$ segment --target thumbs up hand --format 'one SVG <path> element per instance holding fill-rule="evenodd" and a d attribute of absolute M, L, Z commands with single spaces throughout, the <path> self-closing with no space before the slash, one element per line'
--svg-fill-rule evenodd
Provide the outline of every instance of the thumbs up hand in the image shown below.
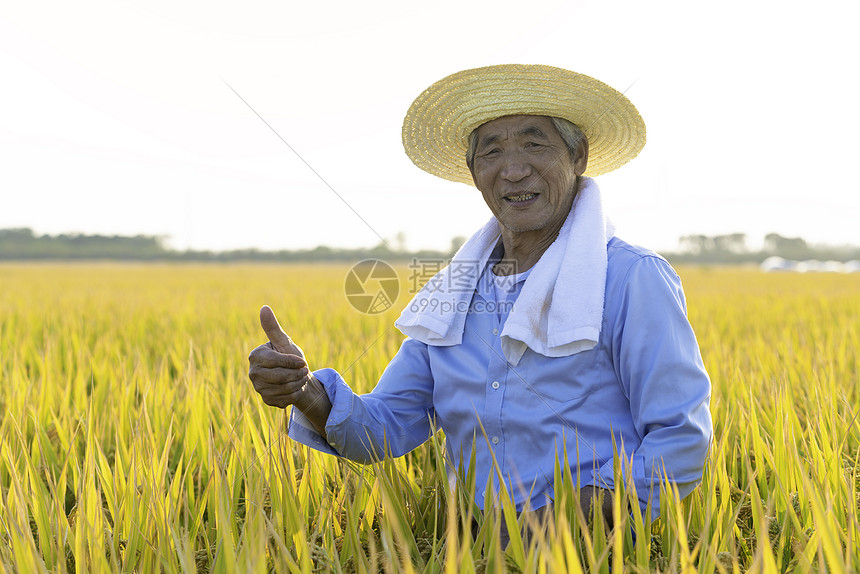
<path fill-rule="evenodd" d="M 270 306 L 264 305 L 260 311 L 260 323 L 267 336 L 274 350 L 282 354 L 299 356 L 303 360 L 305 359 L 303 351 L 291 339 L 282 329 Z"/>
<path fill-rule="evenodd" d="M 261 396 L 267 405 L 282 408 L 295 403 L 304 389 L 308 379 L 309 371 L 303 352 L 281 328 L 272 310 L 267 306 L 262 306 L 260 313 L 260 322 L 270 341 L 254 349 L 249 356 L 249 377 L 254 384 L 254 388 Z"/>
<path fill-rule="evenodd" d="M 331 404 L 323 386 L 310 372 L 303 352 L 282 329 L 270 307 L 264 305 L 260 311 L 260 323 L 268 338 L 268 342 L 254 349 L 249 356 L 249 377 L 253 383 L 255 389 L 261 396 L 265 404 L 280 408 L 294 405 L 306 415 L 321 434 L 325 437 L 325 424 L 331 409 Z"/>

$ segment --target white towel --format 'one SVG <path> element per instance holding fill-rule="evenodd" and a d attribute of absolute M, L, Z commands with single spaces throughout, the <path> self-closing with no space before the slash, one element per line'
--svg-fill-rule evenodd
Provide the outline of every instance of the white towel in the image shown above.
<path fill-rule="evenodd" d="M 516 366 L 527 348 L 547 357 L 561 357 L 591 349 L 597 344 L 602 324 L 607 261 L 607 243 L 614 235 L 614 226 L 604 215 L 599 187 L 591 178 L 586 179 L 558 236 L 534 266 L 504 325 L 501 335 L 501 346 L 507 360 Z M 486 225 L 468 240 L 456 254 L 449 265 L 438 273 L 417 293 L 394 324 L 406 335 L 433 346 L 450 346 L 462 343 L 466 315 L 479 278 L 500 236 L 499 222 L 493 217 Z"/>

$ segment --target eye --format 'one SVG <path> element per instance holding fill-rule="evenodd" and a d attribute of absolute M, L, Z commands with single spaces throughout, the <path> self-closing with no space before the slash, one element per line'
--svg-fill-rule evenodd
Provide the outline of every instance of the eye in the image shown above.
<path fill-rule="evenodd" d="M 528 149 L 539 149 L 544 147 L 544 145 L 540 143 L 531 141 L 533 142 L 527 142 L 525 146 Z"/>
<path fill-rule="evenodd" d="M 483 157 L 490 157 L 495 156 L 501 153 L 501 150 L 498 148 L 492 148 L 480 154 L 482 158 Z"/>

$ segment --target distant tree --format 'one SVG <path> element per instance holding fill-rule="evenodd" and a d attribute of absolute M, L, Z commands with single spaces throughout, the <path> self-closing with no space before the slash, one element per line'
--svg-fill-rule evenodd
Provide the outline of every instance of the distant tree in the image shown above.
<path fill-rule="evenodd" d="M 0 229 L 0 241 L 12 241 L 31 240 L 35 237 L 31 228 L 11 228 L 9 229 Z"/>
<path fill-rule="evenodd" d="M 395 239 L 395 250 L 399 252 L 406 252 L 406 246 L 407 238 L 405 232 L 401 231 L 396 234 Z"/>
<path fill-rule="evenodd" d="M 697 234 L 699 235 L 687 235 L 680 237 L 679 242 L 682 251 L 689 252 L 695 254 L 700 254 L 709 252 L 713 250 L 713 239 L 709 236 Z"/>
<path fill-rule="evenodd" d="M 742 253 L 747 251 L 746 240 L 746 234 L 742 233 L 731 233 L 733 234 L 720 235 L 714 236 L 712 240 L 714 250 L 718 252 L 731 253 Z"/>
<path fill-rule="evenodd" d="M 452 256 L 459 250 L 462 245 L 466 242 L 467 238 L 463 236 L 456 236 L 451 239 L 450 248 L 450 252 Z"/>
<path fill-rule="evenodd" d="M 770 233 L 765 236 L 765 250 L 773 253 L 784 252 L 799 251 L 808 250 L 808 244 L 804 239 L 797 237 L 785 237 L 775 233 Z"/>

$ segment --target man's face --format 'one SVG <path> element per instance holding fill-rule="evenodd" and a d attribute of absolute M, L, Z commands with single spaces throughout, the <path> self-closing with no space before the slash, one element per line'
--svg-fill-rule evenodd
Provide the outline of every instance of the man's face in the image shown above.
<path fill-rule="evenodd" d="M 499 118 L 486 123 L 478 128 L 476 136 L 478 140 L 472 170 L 473 180 L 492 212 L 502 225 L 514 232 L 535 231 L 562 222 L 569 212 L 575 192 L 576 177 L 584 172 L 587 159 L 587 153 L 579 153 L 575 162 L 571 157 L 564 142 L 548 117 L 519 115 Z"/>

